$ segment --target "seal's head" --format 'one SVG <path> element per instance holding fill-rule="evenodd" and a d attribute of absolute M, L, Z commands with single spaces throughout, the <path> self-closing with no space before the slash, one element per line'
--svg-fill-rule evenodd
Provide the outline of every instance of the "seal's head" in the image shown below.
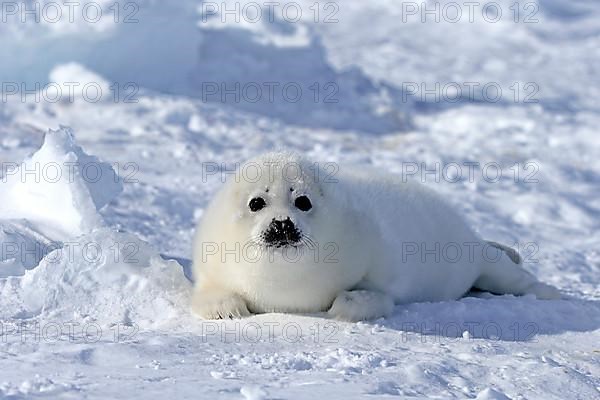
<path fill-rule="evenodd" d="M 268 154 L 259 159 L 247 162 L 238 171 L 237 183 L 234 185 L 232 197 L 240 201 L 237 224 L 249 233 L 248 242 L 256 245 L 262 249 L 286 249 L 312 246 L 316 244 L 311 234 L 311 228 L 322 215 L 324 210 L 321 201 L 323 193 L 318 177 L 312 174 L 319 172 L 316 166 L 311 170 L 305 161 L 291 154 Z"/>
<path fill-rule="evenodd" d="M 359 281 L 362 277 L 366 262 L 357 266 L 365 257 L 360 250 L 360 237 L 352 232 L 357 228 L 355 217 L 344 204 L 344 200 L 336 187 L 335 166 L 330 167 L 311 162 L 293 153 L 269 153 L 243 163 L 233 175 L 229 175 L 225 186 L 214 199 L 205 213 L 196 238 L 194 261 L 197 278 L 241 294 L 255 311 L 307 311 L 326 307 L 338 292 Z"/>

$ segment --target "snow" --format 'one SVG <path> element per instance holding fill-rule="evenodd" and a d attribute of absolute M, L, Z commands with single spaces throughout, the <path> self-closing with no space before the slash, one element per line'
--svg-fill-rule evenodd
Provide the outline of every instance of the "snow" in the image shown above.
<path fill-rule="evenodd" d="M 111 99 L 111 90 L 110 83 L 102 77 L 79 64 L 71 62 L 72 63 L 60 64 L 51 70 L 49 76 L 49 81 L 57 86 L 47 88 L 47 96 L 51 102 L 55 97 L 63 101 L 88 101 L 95 102 L 104 99 Z M 54 92 L 50 92 L 53 88 Z"/>
<path fill-rule="evenodd" d="M 477 395 L 476 400 L 506 400 L 510 398 L 508 397 L 503 394 L 502 393 L 490 388 L 487 388 L 482 391 Z"/>
<path fill-rule="evenodd" d="M 94 103 L 81 94 L 54 102 L 14 93 L 1 100 L 0 119 L 0 398 L 277 398 L 355 398 L 360 396 L 501 399 L 600 399 L 600 216 L 599 106 L 599 3 L 591 1 L 538 0 L 537 23 L 514 23 L 510 0 L 497 1 L 504 11 L 501 21 L 421 22 L 419 15 L 402 21 L 402 2 L 339 2 L 338 23 L 315 23 L 308 1 L 302 3 L 305 18 L 298 22 L 220 23 L 219 15 L 203 21 L 202 4 L 192 0 L 168 3 L 141 1 L 136 24 L 115 24 L 108 12 L 101 23 L 20 23 L 14 19 L 0 25 L 2 52 L 0 82 L 26 83 L 27 89 L 53 82 L 97 83 L 108 96 Z M 221 183 L 221 173 L 202 175 L 208 162 L 222 170 L 259 153 L 282 148 L 303 152 L 314 159 L 380 168 L 423 181 L 456 205 L 483 237 L 519 248 L 529 269 L 544 281 L 560 288 L 566 298 L 556 301 L 475 293 L 458 301 L 397 305 L 391 318 L 353 324 L 327 319 L 325 315 L 262 314 L 240 321 L 200 321 L 189 313 L 191 240 L 196 222 Z M 338 84 L 337 103 L 313 102 L 309 88 L 301 101 L 222 101 L 218 95 L 203 99 L 202 82 L 246 83 L 267 81 L 296 82 L 304 89 L 316 82 Z M 500 102 L 485 101 L 480 91 L 453 102 L 405 94 L 406 82 L 427 83 L 497 83 L 504 90 Z M 515 101 L 510 86 L 517 82 L 538 84 L 537 103 Z M 40 171 L 54 165 L 61 166 L 61 179 L 54 181 Z M 136 83 L 138 92 L 124 89 L 128 82 Z M 65 163 L 76 163 L 71 177 Z M 132 95 L 136 102 L 125 102 L 124 94 Z M 101 2 L 105 11 L 115 2 Z M 40 173 L 27 175 L 39 165 Z"/>
<path fill-rule="evenodd" d="M 57 131 L 51 131 L 45 136 L 43 144 L 39 151 L 19 165 L 4 164 L 0 198 L 0 220 L 23 219 L 32 223 L 44 234 L 56 240 L 62 240 L 90 232 L 93 228 L 103 225 L 98 211 L 120 193 L 122 189 L 121 181 L 109 164 L 100 162 L 97 158 L 86 154 L 74 141 L 71 131 L 65 127 Z"/>
<path fill-rule="evenodd" d="M 182 268 L 174 261 L 166 262 L 146 244 L 128 235 L 100 229 L 91 234 L 66 243 L 64 247 L 47 254 L 36 268 L 25 273 L 22 277 L 6 280 L 3 291 L 10 291 L 13 303 L 17 303 L 14 309 L 9 307 L 2 310 L 3 317 L 9 318 L 15 315 L 33 316 L 42 314 L 45 318 L 58 318 L 62 320 L 86 321 L 91 319 L 96 325 L 106 327 L 116 324 L 131 325 L 133 320 L 140 328 L 164 324 L 185 310 L 190 283 L 185 277 Z M 115 297 L 117 291 L 120 295 Z"/>

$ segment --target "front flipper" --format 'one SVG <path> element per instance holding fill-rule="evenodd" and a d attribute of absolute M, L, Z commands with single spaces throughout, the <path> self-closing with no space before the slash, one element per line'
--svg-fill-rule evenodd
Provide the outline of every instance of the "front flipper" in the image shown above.
<path fill-rule="evenodd" d="M 329 314 L 337 319 L 354 322 L 364 320 L 370 320 L 390 315 L 393 312 L 394 302 L 392 297 L 383 293 L 365 290 L 356 290 L 352 291 L 346 291 L 342 292 L 337 296 L 328 312 Z"/>
<path fill-rule="evenodd" d="M 216 289 L 197 289 L 192 302 L 192 311 L 204 319 L 230 319 L 246 317 L 251 314 L 248 309 L 246 303 L 241 296 L 232 292 Z"/>

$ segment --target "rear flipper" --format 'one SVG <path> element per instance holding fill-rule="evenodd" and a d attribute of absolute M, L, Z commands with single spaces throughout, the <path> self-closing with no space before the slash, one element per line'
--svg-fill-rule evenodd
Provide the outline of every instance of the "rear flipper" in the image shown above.
<path fill-rule="evenodd" d="M 560 292 L 555 287 L 538 281 L 532 274 L 524 269 L 522 265 L 522 259 L 516 250 L 504 245 L 489 241 L 487 245 L 499 250 L 502 254 L 495 255 L 488 258 L 485 262 L 485 267 L 481 275 L 474 284 L 475 288 L 497 294 L 511 294 L 518 295 L 533 294 L 539 299 L 560 299 Z M 486 252 L 488 256 L 494 254 L 491 250 Z"/>

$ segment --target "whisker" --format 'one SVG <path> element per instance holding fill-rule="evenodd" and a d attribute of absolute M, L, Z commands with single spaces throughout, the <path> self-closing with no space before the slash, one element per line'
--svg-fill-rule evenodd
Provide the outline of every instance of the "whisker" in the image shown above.
<path fill-rule="evenodd" d="M 317 247 L 316 242 L 310 235 L 304 235 L 303 237 L 303 241 L 313 248 L 315 248 Z"/>
<path fill-rule="evenodd" d="M 250 236 L 248 242 L 249 243 L 261 246 L 263 245 L 263 241 L 259 233 L 258 235 Z"/>

